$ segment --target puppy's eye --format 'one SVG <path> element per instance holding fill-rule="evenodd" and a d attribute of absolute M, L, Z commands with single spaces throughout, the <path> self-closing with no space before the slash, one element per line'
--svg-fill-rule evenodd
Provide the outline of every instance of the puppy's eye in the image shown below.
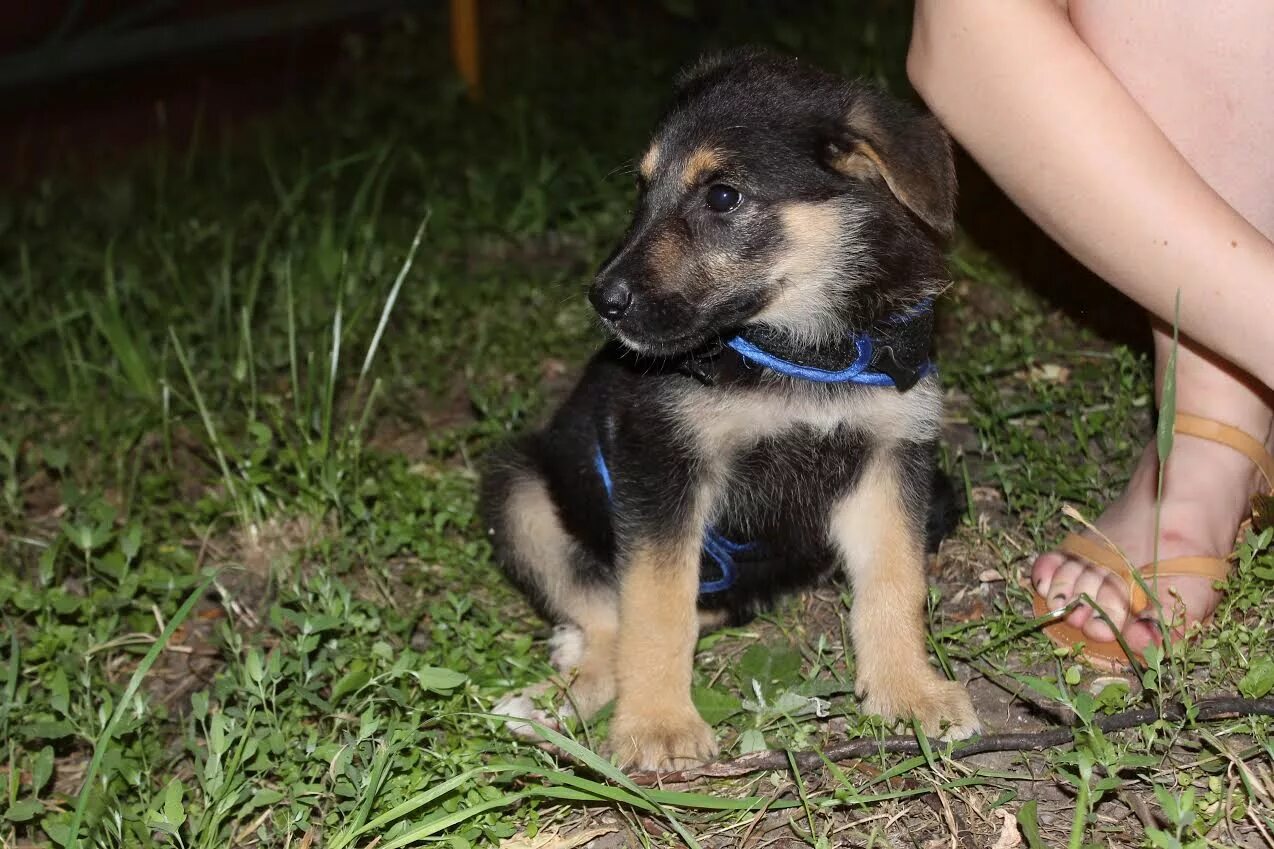
<path fill-rule="evenodd" d="M 705 199 L 706 205 L 715 212 L 722 213 L 730 212 L 739 206 L 742 200 L 740 192 L 734 188 L 723 184 L 715 184 L 708 188 Z"/>

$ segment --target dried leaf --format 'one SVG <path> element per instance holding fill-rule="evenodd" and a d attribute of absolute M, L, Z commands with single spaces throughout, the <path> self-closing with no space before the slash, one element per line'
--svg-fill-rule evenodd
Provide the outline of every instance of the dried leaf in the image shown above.
<path fill-rule="evenodd" d="M 1029 376 L 1034 380 L 1044 382 L 1065 384 L 1069 381 L 1071 373 L 1070 368 L 1056 364 L 1046 363 L 1030 369 Z"/>
<path fill-rule="evenodd" d="M 1268 495 L 1257 495 L 1252 498 L 1252 523 L 1253 529 L 1257 534 L 1274 525 L 1274 496 Z"/>
<path fill-rule="evenodd" d="M 1003 819 L 1001 831 L 992 849 L 1015 849 L 1021 845 L 1022 841 L 1016 816 L 1010 811 L 1000 808 L 997 812 Z"/>
<path fill-rule="evenodd" d="M 963 623 L 967 622 L 980 621 L 986 618 L 988 610 L 986 605 L 982 599 L 975 598 L 966 605 L 951 612 L 951 617 L 954 621 Z"/>
<path fill-rule="evenodd" d="M 992 486 L 973 486 L 971 492 L 972 499 L 976 502 L 996 502 L 1003 501 L 1003 497 L 1000 489 Z"/>

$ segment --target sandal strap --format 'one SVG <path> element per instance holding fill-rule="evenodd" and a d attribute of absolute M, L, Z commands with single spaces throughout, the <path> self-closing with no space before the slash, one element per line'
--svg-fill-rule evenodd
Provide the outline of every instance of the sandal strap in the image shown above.
<path fill-rule="evenodd" d="M 1240 429 L 1211 419 L 1185 413 L 1176 413 L 1173 428 L 1175 433 L 1201 438 L 1226 446 L 1242 454 L 1258 467 L 1269 489 L 1274 490 L 1274 458 L 1261 442 Z M 1124 556 L 1110 544 L 1070 532 L 1057 549 L 1072 558 L 1084 560 L 1116 576 L 1128 587 L 1130 612 L 1137 616 L 1149 606 L 1150 600 L 1140 583 L 1134 576 L 1134 569 Z M 1205 577 L 1222 581 L 1229 576 L 1231 565 L 1227 559 L 1201 556 L 1186 556 L 1149 563 L 1135 570 L 1147 584 L 1153 586 L 1155 579 L 1165 577 Z"/>
<path fill-rule="evenodd" d="M 1263 444 L 1242 430 L 1210 419 L 1177 412 L 1174 423 L 1174 432 L 1204 439 L 1224 445 L 1242 454 L 1254 463 L 1264 476 L 1267 487 L 1274 489 L 1274 457 L 1268 452 Z"/>
<path fill-rule="evenodd" d="M 1069 533 L 1057 550 L 1075 559 L 1084 560 L 1115 575 L 1129 588 L 1129 609 L 1134 614 L 1138 614 L 1148 606 L 1149 600 L 1145 592 L 1134 578 L 1132 568 L 1122 554 L 1109 545 L 1075 533 Z"/>
<path fill-rule="evenodd" d="M 1135 579 L 1133 570 L 1121 553 L 1108 544 L 1071 532 L 1063 541 L 1058 550 L 1066 555 L 1086 561 L 1116 576 L 1129 588 L 1129 611 L 1135 616 L 1144 611 L 1151 602 L 1140 582 Z M 1204 556 L 1183 556 L 1145 564 L 1135 570 L 1146 584 L 1153 588 L 1157 578 L 1180 577 L 1205 577 L 1217 581 L 1226 580 L 1232 567 L 1227 559 Z"/>
<path fill-rule="evenodd" d="M 1226 559 L 1204 556 L 1184 556 L 1147 564 L 1137 569 L 1146 582 L 1153 586 L 1154 577 L 1205 577 L 1220 581 L 1228 578 L 1232 564 Z"/>

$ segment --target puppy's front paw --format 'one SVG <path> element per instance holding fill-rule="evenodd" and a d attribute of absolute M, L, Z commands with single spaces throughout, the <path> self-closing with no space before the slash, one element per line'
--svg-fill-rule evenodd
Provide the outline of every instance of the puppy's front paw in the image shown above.
<path fill-rule="evenodd" d="M 859 690 L 866 695 L 862 704 L 864 711 L 881 716 L 888 721 L 917 719 L 926 735 L 949 741 L 965 739 L 979 732 L 981 727 L 966 688 L 957 682 L 944 680 L 935 674 L 930 673 L 907 680 L 900 676 L 894 676 L 891 680 L 878 682 L 861 681 Z"/>
<path fill-rule="evenodd" d="M 612 751 L 616 754 L 622 768 L 648 771 L 686 769 L 715 758 L 718 748 L 712 728 L 692 709 L 661 715 L 628 714 L 617 713 L 612 721 L 609 740 Z"/>

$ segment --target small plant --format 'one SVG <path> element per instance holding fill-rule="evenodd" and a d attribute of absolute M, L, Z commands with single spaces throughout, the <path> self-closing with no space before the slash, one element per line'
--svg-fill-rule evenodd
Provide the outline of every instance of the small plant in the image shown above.
<path fill-rule="evenodd" d="M 1168 830 L 1151 827 L 1147 829 L 1147 835 L 1151 846 L 1155 849 L 1204 849 L 1208 844 L 1206 836 L 1198 831 L 1198 819 L 1195 807 L 1196 801 L 1193 789 L 1186 787 L 1179 796 L 1159 785 L 1155 785 L 1153 789 L 1161 811 L 1169 826 Z"/>

